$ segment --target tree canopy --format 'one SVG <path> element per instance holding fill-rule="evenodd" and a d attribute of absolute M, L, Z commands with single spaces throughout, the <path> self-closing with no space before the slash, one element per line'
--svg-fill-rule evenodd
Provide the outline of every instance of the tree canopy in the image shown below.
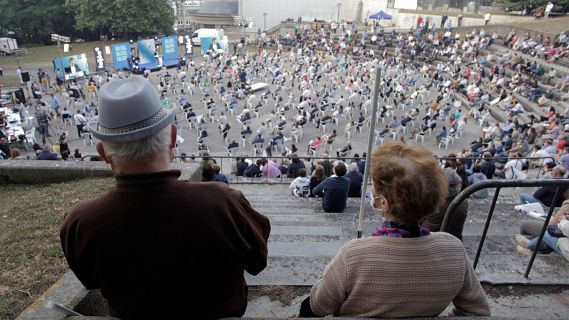
<path fill-rule="evenodd" d="M 31 0 L 0 0 L 0 36 L 7 36 L 16 37 L 20 43 L 48 43 L 50 39 L 50 34 L 55 33 L 75 38 L 96 39 L 101 35 L 106 35 L 118 37 L 135 37 L 170 33 L 175 21 L 174 13 L 168 0 Z"/>
<path fill-rule="evenodd" d="M 95 1 L 89 0 L 66 0 L 66 5 L 68 9 L 75 14 L 76 28 L 82 30 L 88 31 L 100 34 L 111 34 L 117 36 L 126 36 L 133 37 L 144 35 L 166 34 L 170 32 L 175 21 L 174 11 L 167 0 L 99 0 Z"/>
<path fill-rule="evenodd" d="M 0 33 L 6 35 L 15 36 L 22 42 L 45 42 L 51 33 L 60 33 L 72 36 L 77 36 L 73 33 L 74 16 L 70 14 L 65 6 L 65 0 L 6 0 L 0 2 Z"/>
<path fill-rule="evenodd" d="M 522 11 L 525 7 L 531 3 L 533 6 L 533 15 L 540 11 L 538 10 L 544 9 L 547 4 L 550 0 L 537 0 L 533 1 L 521 0 L 499 0 L 498 2 L 504 3 L 506 10 L 511 11 Z M 569 0 L 555 0 L 552 1 L 554 5 L 553 12 L 560 12 L 564 13 L 569 11 Z"/>

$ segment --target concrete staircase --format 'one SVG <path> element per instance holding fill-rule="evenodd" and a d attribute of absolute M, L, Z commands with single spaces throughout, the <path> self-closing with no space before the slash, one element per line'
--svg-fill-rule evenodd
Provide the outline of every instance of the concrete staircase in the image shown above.
<path fill-rule="evenodd" d="M 268 216 L 271 221 L 272 229 L 269 241 L 269 262 L 267 268 L 256 277 L 247 275 L 247 282 L 253 286 L 287 285 L 292 286 L 310 286 L 318 279 L 327 264 L 345 243 L 356 237 L 359 206 L 359 199 L 349 199 L 347 208 L 344 213 L 324 213 L 318 199 L 299 199 L 292 196 L 287 184 L 235 184 L 231 186 L 242 191 L 255 209 Z M 550 285 L 569 285 L 569 273 L 568 262 L 557 254 L 538 255 L 528 280 L 523 276 L 530 257 L 521 255 L 515 252 L 514 235 L 519 232 L 519 225 L 526 217 L 512 209 L 518 202 L 517 194 L 522 190 L 505 190 L 499 199 L 477 269 L 481 282 L 494 285 L 515 284 Z M 480 240 L 492 198 L 480 200 L 469 199 L 469 214 L 464 230 L 464 245 L 473 260 Z M 380 226 L 381 218 L 366 204 L 363 235 L 367 236 Z"/>

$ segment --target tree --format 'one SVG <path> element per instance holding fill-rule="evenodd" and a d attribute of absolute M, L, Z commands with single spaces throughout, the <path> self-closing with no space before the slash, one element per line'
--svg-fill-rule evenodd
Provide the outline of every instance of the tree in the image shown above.
<path fill-rule="evenodd" d="M 116 35 L 128 37 L 134 37 L 147 35 L 166 34 L 170 33 L 175 20 L 173 10 L 168 0 L 99 0 L 95 1 L 89 0 L 66 0 L 66 7 L 76 14 L 76 28 L 98 33 L 103 34 Z"/>
<path fill-rule="evenodd" d="M 549 0 L 537 0 L 533 1 L 525 0 L 499 0 L 497 1 L 504 4 L 507 11 L 521 11 L 527 6 L 531 3 L 533 6 L 533 15 L 540 11 L 538 10 L 544 9 L 547 4 Z M 554 7 L 553 12 L 562 12 L 564 13 L 569 11 L 569 0 L 553 0 Z"/>
<path fill-rule="evenodd" d="M 6 34 L 13 31 L 20 42 L 43 42 L 47 39 L 51 33 L 60 33 L 71 36 L 77 36 L 73 32 L 74 16 L 69 13 L 64 5 L 66 0 L 21 0 L 17 1 L 3 1 L 0 5 L 0 32 Z"/>

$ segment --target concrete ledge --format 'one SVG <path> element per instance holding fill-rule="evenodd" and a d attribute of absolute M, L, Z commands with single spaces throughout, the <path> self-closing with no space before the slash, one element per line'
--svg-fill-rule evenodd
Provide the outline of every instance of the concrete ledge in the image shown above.
<path fill-rule="evenodd" d="M 61 182 L 85 178 L 102 177 L 109 177 L 113 176 L 112 172 L 109 165 L 103 162 L 79 161 L 75 162 L 71 161 L 50 161 L 28 160 L 9 160 L 4 161 L 0 161 L 0 184 L 14 183 L 17 184 L 30 184 L 53 183 Z"/>
<path fill-rule="evenodd" d="M 98 177 L 113 177 L 110 165 L 99 161 L 50 161 L 28 160 L 7 160 L 5 161 L 0 161 L 0 184 L 34 184 L 55 183 L 73 180 Z M 186 164 L 176 163 L 171 165 L 171 169 L 177 169 L 182 171 L 181 179 L 189 179 L 198 168 L 198 164 Z"/>
<path fill-rule="evenodd" d="M 47 308 L 46 305 L 47 301 L 51 301 L 62 305 L 73 310 L 87 295 L 89 291 L 81 284 L 72 271 L 68 271 L 51 287 L 44 293 L 31 305 L 15 319 L 20 320 L 43 319 L 52 319 L 57 320 L 62 319 L 66 319 L 67 317 L 53 310 Z"/>

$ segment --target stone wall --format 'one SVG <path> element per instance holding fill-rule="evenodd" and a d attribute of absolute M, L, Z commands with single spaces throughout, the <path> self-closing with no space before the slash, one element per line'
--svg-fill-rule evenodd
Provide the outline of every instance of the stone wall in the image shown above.
<path fill-rule="evenodd" d="M 112 177 L 113 174 L 109 165 L 103 162 L 95 161 L 49 161 L 27 160 L 11 160 L 9 161 L 0 161 L 0 184 L 6 184 L 10 183 L 17 184 L 32 184 L 55 183 L 73 180 L 97 177 Z M 196 170 L 198 166 L 197 164 L 186 164 L 176 163 L 171 165 L 171 169 L 178 169 L 182 171 L 181 179 L 189 179 Z"/>
<path fill-rule="evenodd" d="M 430 25 L 440 26 L 442 16 L 445 12 L 432 11 L 410 10 L 387 9 L 388 13 L 393 16 L 392 20 L 381 21 L 384 27 L 389 27 L 393 26 L 399 29 L 409 29 L 413 26 L 416 26 L 417 17 L 421 15 L 424 20 L 428 18 L 430 22 Z M 534 22 L 536 18 L 529 16 L 525 16 L 504 14 L 492 13 L 491 18 L 489 22 L 489 26 L 501 24 L 505 24 L 515 22 L 517 23 L 525 21 L 530 22 Z M 483 14 L 464 14 L 462 19 L 461 26 L 465 27 L 484 26 L 484 21 Z M 447 13 L 452 23 L 453 28 L 458 26 L 458 15 L 455 13 Z"/>

